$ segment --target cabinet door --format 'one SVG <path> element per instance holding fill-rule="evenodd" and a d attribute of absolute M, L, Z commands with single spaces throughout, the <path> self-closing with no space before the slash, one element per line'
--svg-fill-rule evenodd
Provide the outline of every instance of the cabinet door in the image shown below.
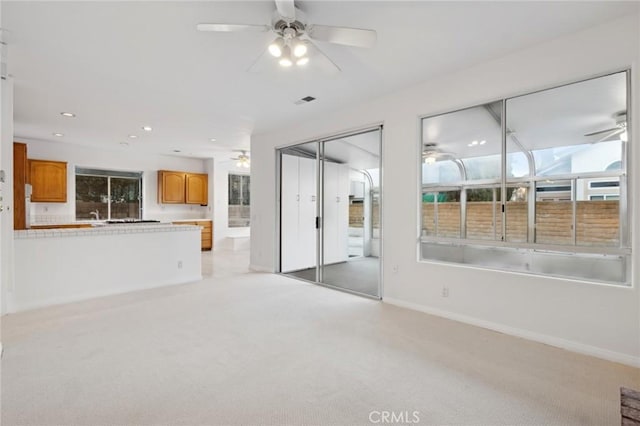
<path fill-rule="evenodd" d="M 338 232 L 339 210 L 338 185 L 339 173 L 338 164 L 332 162 L 324 161 L 324 178 L 323 221 L 323 256 L 324 264 L 331 264 L 340 261 L 340 257 L 337 252 L 338 246 Z"/>
<path fill-rule="evenodd" d="M 67 163 L 63 162 L 39 160 L 29 160 L 30 176 L 32 187 L 31 202 L 67 202 Z"/>
<path fill-rule="evenodd" d="M 337 261 L 348 261 L 349 219 L 349 196 L 350 188 L 349 169 L 347 165 L 342 164 L 338 166 L 337 199 L 337 214 L 338 218 L 337 223 L 337 242 L 336 249 Z"/>
<path fill-rule="evenodd" d="M 299 242 L 298 250 L 300 250 L 300 268 L 311 268 L 316 266 L 317 262 L 317 258 L 316 254 L 317 250 L 316 244 L 317 238 L 316 222 L 317 210 L 317 184 L 316 159 L 299 158 L 299 175 L 300 194 L 299 213 Z"/>
<path fill-rule="evenodd" d="M 287 272 L 301 268 L 299 258 L 301 248 L 298 241 L 299 233 L 299 207 L 300 201 L 298 167 L 298 157 L 290 155 L 283 154 L 281 162 L 281 259 L 281 272 Z"/>
<path fill-rule="evenodd" d="M 200 174 L 186 173 L 186 204 L 193 204 L 208 205 L 208 174 Z"/>
<path fill-rule="evenodd" d="M 160 203 L 173 204 L 181 204 L 185 203 L 185 172 L 159 171 L 158 174 L 158 200 Z"/>
<path fill-rule="evenodd" d="M 212 227 L 212 221 L 198 221 L 197 224 L 203 227 L 201 237 L 201 246 L 202 250 L 212 250 L 212 240 L 213 236 Z"/>
<path fill-rule="evenodd" d="M 14 198 L 14 229 L 19 230 L 26 229 L 26 218 L 25 185 L 27 182 L 27 148 L 26 144 L 20 143 L 13 143 L 13 172 L 14 178 L 13 182 Z"/>

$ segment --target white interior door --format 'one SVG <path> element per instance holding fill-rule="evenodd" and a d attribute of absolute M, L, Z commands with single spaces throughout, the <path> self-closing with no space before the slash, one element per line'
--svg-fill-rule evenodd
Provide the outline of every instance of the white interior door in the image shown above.
<path fill-rule="evenodd" d="M 317 207 L 316 160 L 312 159 L 299 157 L 299 172 L 300 194 L 299 211 L 298 246 L 300 262 L 297 269 L 309 268 L 316 267 L 317 260 L 316 252 L 317 234 L 316 225 Z"/>
<path fill-rule="evenodd" d="M 301 263 L 299 253 L 299 208 L 300 202 L 299 179 L 299 164 L 297 156 L 283 154 L 281 158 L 281 272 L 286 272 L 298 269 L 298 265 Z"/>

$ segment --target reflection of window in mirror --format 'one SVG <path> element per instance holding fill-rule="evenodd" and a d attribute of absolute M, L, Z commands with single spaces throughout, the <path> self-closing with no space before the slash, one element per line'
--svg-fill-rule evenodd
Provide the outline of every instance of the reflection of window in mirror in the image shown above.
<path fill-rule="evenodd" d="M 250 227 L 250 175 L 236 174 L 229 174 L 228 185 L 228 227 Z"/>

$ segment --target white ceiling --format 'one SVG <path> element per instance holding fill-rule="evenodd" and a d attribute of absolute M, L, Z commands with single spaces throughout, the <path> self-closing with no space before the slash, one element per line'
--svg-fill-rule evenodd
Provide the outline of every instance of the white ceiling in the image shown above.
<path fill-rule="evenodd" d="M 297 2 L 311 23 L 376 29 L 379 43 L 370 50 L 321 43 L 317 44 L 343 71 L 333 75 L 317 69 L 245 72 L 262 53 L 274 35 L 266 33 L 200 33 L 195 30 L 196 23 L 207 22 L 268 24 L 275 7 L 271 1 L 247 2 L 3 2 L 2 27 L 9 30 L 9 70 L 15 81 L 15 132 L 17 138 L 58 141 L 134 151 L 170 154 L 178 148 L 184 156 L 208 157 L 237 148 L 248 148 L 251 134 L 269 131 L 337 108 L 374 98 L 440 74 L 503 55 L 509 52 L 638 11 L 636 2 L 351 2 Z M 318 100 L 298 107 L 292 102 L 309 94 Z M 70 120 L 59 115 L 62 110 L 78 114 Z M 145 134 L 140 128 L 149 124 L 154 130 Z M 61 139 L 51 136 L 55 131 L 66 134 Z M 128 149 L 119 144 L 127 141 Z M 129 134 L 140 136 L 129 140 Z"/>

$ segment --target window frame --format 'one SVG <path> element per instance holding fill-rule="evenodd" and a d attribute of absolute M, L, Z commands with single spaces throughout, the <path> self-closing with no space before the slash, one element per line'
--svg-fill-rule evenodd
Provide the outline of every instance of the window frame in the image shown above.
<path fill-rule="evenodd" d="M 251 206 L 251 192 L 250 173 L 241 173 L 230 171 L 227 176 L 227 192 L 228 196 L 227 201 L 227 212 L 231 206 Z M 239 191 L 240 197 L 240 204 L 231 204 L 231 200 L 229 196 L 231 191 L 231 176 L 240 176 L 240 186 Z M 251 223 L 251 218 L 248 219 L 248 225 L 242 226 L 231 226 L 230 221 L 231 218 L 228 213 L 227 222 L 227 226 L 230 228 L 246 228 L 250 227 Z M 249 201 L 245 203 L 243 192 L 244 187 L 247 180 L 249 180 L 248 187 Z"/>
<path fill-rule="evenodd" d="M 634 140 L 632 118 L 632 89 L 631 68 L 626 68 L 597 75 L 497 99 L 490 99 L 484 102 L 463 107 L 419 116 L 417 121 L 418 173 L 417 261 L 421 263 L 441 263 L 458 266 L 523 273 L 540 274 L 533 272 L 511 270 L 506 267 L 488 266 L 472 263 L 424 258 L 422 252 L 422 243 L 428 243 L 461 246 L 484 246 L 508 249 L 533 251 L 564 255 L 577 254 L 627 257 L 626 281 L 612 283 L 578 277 L 549 275 L 553 277 L 578 281 L 594 282 L 626 287 L 632 287 L 631 264 L 631 254 L 632 250 L 629 232 L 633 217 L 632 204 L 633 195 L 630 186 L 631 165 L 630 161 L 631 145 L 628 141 Z M 626 81 L 626 101 L 628 142 L 621 142 L 621 165 L 620 169 L 583 173 L 571 173 L 548 176 L 536 175 L 535 167 L 528 175 L 520 177 L 507 177 L 508 146 L 507 135 L 507 100 L 622 73 L 624 73 Z M 531 234 L 531 229 L 535 229 L 535 204 L 537 191 L 533 192 L 534 206 L 529 205 L 528 230 L 527 242 L 506 242 L 506 200 L 502 200 L 507 188 L 518 183 L 535 188 L 535 183 L 550 179 L 557 181 L 565 180 L 572 181 L 575 190 L 575 182 L 580 179 L 602 179 L 613 178 L 619 180 L 619 242 L 617 246 L 587 246 L 572 244 L 552 244 L 536 243 Z M 500 152 L 501 176 L 497 181 L 492 179 L 454 182 L 432 183 L 423 183 L 423 136 L 425 120 L 443 115 L 491 104 L 501 101 L 502 107 L 501 136 L 502 147 Z M 495 187 L 497 184 L 497 197 L 494 202 L 498 210 L 494 218 L 494 229 L 495 239 L 472 239 L 466 237 L 466 206 L 461 199 L 460 215 L 461 229 L 459 238 L 441 237 L 423 234 L 423 194 L 457 189 L 461 191 L 469 189 Z M 502 231 L 496 221 L 501 216 Z M 573 216 L 575 233 L 576 213 L 574 208 Z M 587 188 L 592 189 L 590 181 Z M 578 201 L 573 197 L 574 205 Z M 527 198 L 530 205 L 532 198 Z"/>
<path fill-rule="evenodd" d="M 138 200 L 139 206 L 137 219 L 143 219 L 143 198 L 143 172 L 136 172 L 107 169 L 89 168 L 76 166 L 74 172 L 74 214 L 75 220 L 91 220 L 89 219 L 78 219 L 77 214 L 77 176 L 100 177 L 107 179 L 107 190 L 108 202 L 106 203 L 107 207 L 107 217 L 98 219 L 101 220 L 112 220 L 111 215 L 111 205 L 113 201 L 111 191 L 111 178 L 138 180 L 139 189 L 138 190 Z"/>

